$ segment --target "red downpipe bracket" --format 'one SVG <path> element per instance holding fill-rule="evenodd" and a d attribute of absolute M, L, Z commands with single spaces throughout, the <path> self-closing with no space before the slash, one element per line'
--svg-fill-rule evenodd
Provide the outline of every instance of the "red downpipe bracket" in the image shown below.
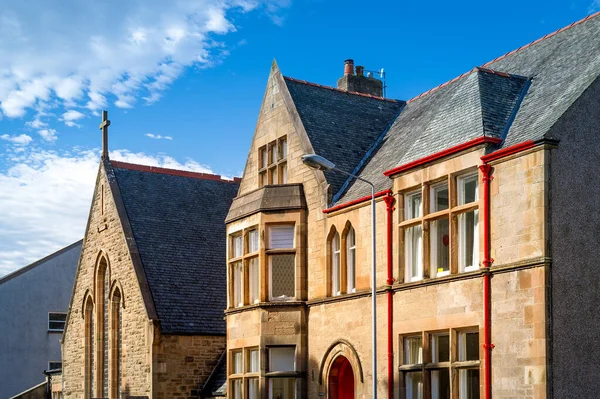
<path fill-rule="evenodd" d="M 490 191 L 491 171 L 491 165 L 484 164 L 479 167 L 483 175 L 483 183 L 484 203 L 483 216 L 484 238 L 484 258 L 482 262 L 484 266 L 485 270 L 483 277 L 484 303 L 484 363 L 485 399 L 491 399 L 492 393 L 492 376 L 491 353 L 494 347 L 491 341 L 491 283 L 490 285 L 491 276 L 489 269 L 493 261 L 490 255 L 490 200 L 489 195 Z"/>
<path fill-rule="evenodd" d="M 387 217 L 387 285 L 390 286 L 394 283 L 393 272 L 393 213 L 395 200 L 391 192 L 388 192 L 384 198 L 384 201 L 386 205 Z M 387 292 L 388 308 L 388 340 L 387 344 L 388 354 L 387 358 L 388 362 L 388 395 L 389 399 L 393 399 L 394 385 L 393 356 L 393 291 L 389 288 Z"/>

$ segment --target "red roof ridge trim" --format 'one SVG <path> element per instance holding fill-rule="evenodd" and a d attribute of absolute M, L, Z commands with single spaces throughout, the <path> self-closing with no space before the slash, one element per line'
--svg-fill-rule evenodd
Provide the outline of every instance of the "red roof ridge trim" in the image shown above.
<path fill-rule="evenodd" d="M 531 140 L 529 140 L 524 142 L 516 144 L 512 146 L 506 147 L 499 150 L 483 156 L 482 155 L 481 159 L 483 163 L 488 163 L 501 158 L 518 153 L 519 152 L 527 150 L 536 146 L 536 144 Z"/>
<path fill-rule="evenodd" d="M 487 143 L 498 144 L 503 140 L 499 138 L 483 136 L 463 143 L 446 149 L 408 163 L 383 172 L 384 175 L 389 177 L 391 176 L 424 164 L 429 163 L 447 156 L 455 154 L 459 152 L 473 147 L 478 145 Z"/>
<path fill-rule="evenodd" d="M 356 205 L 371 199 L 373 196 L 369 195 L 357 199 L 322 210 L 322 213 L 328 214 L 329 213 L 355 205 Z M 375 193 L 375 198 L 378 198 L 382 196 L 386 195 L 392 191 L 388 189 L 386 190 Z"/>
<path fill-rule="evenodd" d="M 307 85 L 326 89 L 359 96 L 380 100 L 389 102 L 398 103 L 402 101 L 393 99 L 375 96 L 368 94 L 357 92 L 352 92 L 329 86 L 322 85 L 317 83 L 309 82 L 305 80 L 302 80 L 286 76 L 282 76 L 287 80 Z"/>
<path fill-rule="evenodd" d="M 111 161 L 110 162 L 113 167 L 146 172 L 156 173 L 176 176 L 196 178 L 200 179 L 225 182 L 230 183 L 237 183 L 241 182 L 241 178 L 235 177 L 231 180 L 224 179 L 219 175 L 197 172 L 187 171 L 167 168 L 135 164 L 118 161 Z"/>
<path fill-rule="evenodd" d="M 484 67 L 485 67 L 493 63 L 506 57 L 522 50 L 540 42 L 555 35 L 573 27 L 582 23 L 589 19 L 594 18 L 600 15 L 600 11 L 597 12 L 577 21 L 576 21 L 571 24 L 561 28 L 542 37 L 532 42 L 522 46 L 505 54 L 494 59 L 482 65 Z"/>

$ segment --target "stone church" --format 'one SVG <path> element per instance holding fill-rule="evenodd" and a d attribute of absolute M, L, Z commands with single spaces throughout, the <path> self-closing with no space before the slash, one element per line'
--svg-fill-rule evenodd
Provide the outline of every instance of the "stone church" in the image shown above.
<path fill-rule="evenodd" d="M 63 359 L 62 377 L 54 377 L 55 397 L 76 398 L 119 398 L 134 397 L 165 398 L 212 397 L 211 388 L 216 392 L 221 388 L 213 385 L 224 369 L 225 329 L 223 310 L 226 306 L 225 239 L 224 220 L 231 202 L 238 189 L 238 182 L 223 180 L 219 176 L 129 164 L 109 160 L 105 135 L 103 157 L 100 165 L 62 343 Z"/>

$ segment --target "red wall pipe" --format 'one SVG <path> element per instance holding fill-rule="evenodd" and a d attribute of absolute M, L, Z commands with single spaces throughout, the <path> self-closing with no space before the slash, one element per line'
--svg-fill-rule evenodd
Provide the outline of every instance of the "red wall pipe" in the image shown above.
<path fill-rule="evenodd" d="M 387 285 L 390 286 L 394 283 L 393 274 L 393 215 L 394 207 L 393 207 L 395 200 L 390 191 L 384 198 L 386 204 L 387 218 Z M 388 395 L 389 399 L 393 399 L 394 383 L 393 358 L 393 289 L 387 289 L 388 311 L 388 360 Z"/>
<path fill-rule="evenodd" d="M 482 262 L 484 266 L 483 284 L 484 296 L 484 364 L 485 398 L 490 399 L 492 395 L 492 385 L 491 353 L 494 347 L 491 341 L 491 290 L 490 284 L 491 276 L 489 269 L 493 260 L 490 255 L 490 199 L 489 197 L 490 189 L 489 185 L 491 180 L 491 165 L 484 164 L 479 167 L 483 175 L 483 191 L 484 195 L 483 214 L 484 242 L 484 258 Z"/>

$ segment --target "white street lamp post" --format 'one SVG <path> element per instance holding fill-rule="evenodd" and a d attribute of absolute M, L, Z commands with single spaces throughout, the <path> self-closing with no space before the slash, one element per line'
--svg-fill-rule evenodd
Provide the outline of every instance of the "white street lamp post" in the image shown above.
<path fill-rule="evenodd" d="M 372 370 L 373 380 L 372 384 L 373 394 L 372 398 L 377 399 L 377 336 L 376 332 L 377 328 L 376 319 L 376 218 L 375 195 L 375 188 L 373 183 L 360 177 L 336 168 L 334 163 L 321 156 L 314 154 L 302 155 L 302 162 L 311 168 L 324 171 L 331 170 L 353 177 L 370 185 L 371 187 L 371 201 L 372 223 L 372 274 L 371 278 L 372 292 Z"/>

